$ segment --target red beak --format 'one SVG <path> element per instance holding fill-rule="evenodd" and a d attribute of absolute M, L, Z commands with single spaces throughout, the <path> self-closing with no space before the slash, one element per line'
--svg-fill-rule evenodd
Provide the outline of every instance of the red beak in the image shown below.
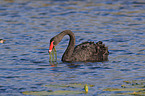
<path fill-rule="evenodd" d="M 52 41 L 49 48 L 49 54 L 52 50 L 54 45 L 53 44 L 54 41 Z"/>

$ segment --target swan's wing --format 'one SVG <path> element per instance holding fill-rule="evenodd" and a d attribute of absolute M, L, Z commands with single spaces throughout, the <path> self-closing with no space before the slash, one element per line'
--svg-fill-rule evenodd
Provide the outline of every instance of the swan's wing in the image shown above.
<path fill-rule="evenodd" d="M 74 51 L 72 55 L 73 61 L 103 61 L 108 59 L 109 51 L 108 53 L 108 48 L 106 47 L 105 46 L 101 41 L 97 42 L 96 44 L 93 42 L 84 42 L 79 45 L 77 45 L 74 49 Z"/>
<path fill-rule="evenodd" d="M 86 61 L 90 58 L 91 58 L 94 53 L 96 53 L 95 43 L 93 42 L 83 42 L 85 43 L 80 43 L 82 44 L 78 45 L 74 48 L 74 52 L 73 52 L 72 56 L 75 62 L 76 61 Z"/>

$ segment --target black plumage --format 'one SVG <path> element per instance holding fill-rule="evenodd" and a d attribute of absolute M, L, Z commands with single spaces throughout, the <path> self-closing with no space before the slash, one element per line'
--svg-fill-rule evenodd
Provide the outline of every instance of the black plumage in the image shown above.
<path fill-rule="evenodd" d="M 69 45 L 68 46 L 62 57 L 62 61 L 68 62 L 73 61 L 89 61 L 93 62 L 98 61 L 104 61 L 108 60 L 108 54 L 109 56 L 108 47 L 105 46 L 102 41 L 97 42 L 96 44 L 93 42 L 84 42 L 80 44 L 75 47 L 75 37 L 72 31 L 68 30 L 66 30 L 62 32 L 54 37 L 50 40 L 50 44 L 53 40 L 54 42 L 54 47 L 60 42 L 65 35 L 69 35 L 70 37 Z"/>

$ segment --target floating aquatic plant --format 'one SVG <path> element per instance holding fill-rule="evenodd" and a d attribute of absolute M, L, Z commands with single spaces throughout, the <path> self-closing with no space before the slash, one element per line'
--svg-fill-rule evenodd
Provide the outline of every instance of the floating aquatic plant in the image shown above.
<path fill-rule="evenodd" d="M 55 85 L 43 85 L 43 87 L 78 87 L 82 88 L 87 85 L 85 84 L 75 83 L 69 83 L 71 84 L 67 84 Z M 95 86 L 93 85 L 88 85 L 87 86 L 91 87 Z"/>
<path fill-rule="evenodd" d="M 104 91 L 141 91 L 145 90 L 145 88 L 108 88 L 106 89 L 102 90 Z"/>
<path fill-rule="evenodd" d="M 95 86 L 93 85 L 81 84 L 75 83 L 71 83 L 73 84 L 69 84 L 65 85 L 66 84 L 58 85 L 44 85 L 41 87 L 51 87 L 49 88 L 53 87 L 58 88 L 62 88 L 60 87 L 66 88 L 66 90 L 62 90 L 52 91 L 53 90 L 49 91 L 26 91 L 22 92 L 22 94 L 29 95 L 65 95 L 70 94 L 68 95 L 75 94 L 73 95 L 78 94 L 85 94 L 83 93 L 87 94 L 89 89 L 88 90 L 88 86 L 91 87 Z M 76 87 L 81 88 L 83 88 L 83 86 L 85 91 L 77 91 L 79 90 L 75 91 L 67 90 L 68 87 L 72 87 L 75 88 L 73 87 L 78 88 Z"/>
<path fill-rule="evenodd" d="M 49 54 L 49 62 L 57 62 L 57 52 L 54 46 L 51 53 L 50 51 Z M 55 59 L 54 57 L 55 54 Z"/>
<path fill-rule="evenodd" d="M 102 91 L 119 91 L 114 95 L 136 95 L 145 96 L 145 80 L 134 80 L 132 81 L 124 81 L 122 82 L 127 83 L 120 86 L 123 88 L 107 88 Z"/>
<path fill-rule="evenodd" d="M 88 88 L 87 83 L 84 87 L 86 93 L 88 93 Z"/>
<path fill-rule="evenodd" d="M 26 91 L 22 92 L 23 94 L 28 95 L 61 95 L 74 94 L 81 94 L 85 92 L 83 91 L 75 91 L 61 90 L 57 90 L 59 91 L 54 91 L 50 92 L 46 91 Z"/>

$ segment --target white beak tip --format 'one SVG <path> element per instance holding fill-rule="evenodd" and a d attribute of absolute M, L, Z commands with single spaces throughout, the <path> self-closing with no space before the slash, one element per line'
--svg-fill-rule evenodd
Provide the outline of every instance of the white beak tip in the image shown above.
<path fill-rule="evenodd" d="M 49 50 L 49 54 L 51 51 L 53 50 Z"/>

